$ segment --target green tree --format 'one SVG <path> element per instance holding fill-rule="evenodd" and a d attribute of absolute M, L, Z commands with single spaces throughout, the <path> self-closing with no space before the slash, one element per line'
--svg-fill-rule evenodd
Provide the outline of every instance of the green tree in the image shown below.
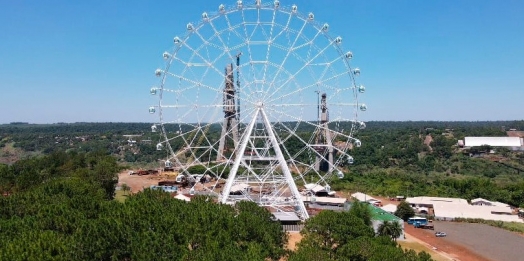
<path fill-rule="evenodd" d="M 377 230 L 377 234 L 381 236 L 387 236 L 391 238 L 392 240 L 396 241 L 396 240 L 402 233 L 402 226 L 396 221 L 385 221 L 381 224 L 380 224 Z"/>
<path fill-rule="evenodd" d="M 414 216 L 415 215 L 415 211 L 414 210 L 406 201 L 402 201 L 397 207 L 397 209 L 394 214 L 395 214 L 395 216 L 399 217 L 405 221 L 407 221 L 409 218 Z"/>
<path fill-rule="evenodd" d="M 372 224 L 372 213 L 369 204 L 355 200 L 351 205 L 351 207 L 349 211 L 350 213 L 351 214 L 362 219 L 367 226 L 371 226 Z"/>
<path fill-rule="evenodd" d="M 128 195 L 128 193 L 131 189 L 131 187 L 125 183 L 124 182 L 121 186 L 121 188 L 124 193 L 124 195 Z"/>

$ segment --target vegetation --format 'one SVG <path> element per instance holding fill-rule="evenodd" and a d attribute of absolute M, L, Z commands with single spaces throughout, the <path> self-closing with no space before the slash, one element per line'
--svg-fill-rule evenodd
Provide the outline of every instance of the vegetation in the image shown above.
<path fill-rule="evenodd" d="M 141 193 L 128 197 L 124 204 L 113 200 L 115 182 L 110 191 L 108 181 L 112 181 L 118 170 L 115 159 L 106 155 L 56 152 L 44 157 L 22 160 L 10 166 L 1 165 L 0 179 L 3 191 L 10 194 L 0 198 L 0 260 L 278 260 L 285 252 L 286 235 L 279 224 L 271 220 L 271 213 L 251 202 L 241 202 L 234 207 L 214 203 L 205 198 L 195 198 L 189 203 L 173 199 L 166 193 L 148 189 Z"/>
<path fill-rule="evenodd" d="M 115 175 L 119 170 L 114 158 L 99 152 L 93 153 L 55 152 L 45 156 L 21 160 L 10 166 L 0 164 L 0 182 L 4 196 L 0 197 L 0 260 L 280 260 L 286 256 L 290 260 L 311 260 L 319 256 L 323 260 L 431 260 L 426 253 L 417 254 L 413 251 L 404 251 L 387 237 L 376 236 L 371 226 L 369 210 L 365 204 L 356 203 L 350 212 L 339 213 L 326 211 L 306 222 L 303 241 L 296 252 L 288 252 L 284 248 L 287 237 L 279 223 L 272 220 L 271 213 L 251 202 L 239 202 L 234 206 L 218 204 L 205 197 L 194 197 L 191 202 L 175 200 L 167 193 L 156 190 L 147 189 L 137 194 L 130 195 L 122 202 L 114 200 Z"/>
<path fill-rule="evenodd" d="M 414 210 L 406 201 L 402 201 L 397 207 L 397 209 L 394 214 L 395 214 L 395 216 L 399 217 L 405 221 L 407 221 L 407 220 L 415 215 L 415 211 Z"/>
<path fill-rule="evenodd" d="M 503 229 L 524 234 L 524 223 L 510 222 L 497 221 L 480 219 L 462 218 L 458 218 L 454 220 L 457 222 L 475 223 L 486 224 L 495 227 L 503 228 Z"/>
<path fill-rule="evenodd" d="M 393 240 L 396 241 L 397 237 L 398 239 L 402 233 L 403 229 L 400 223 L 392 221 L 384 221 L 383 223 L 379 225 L 377 233 L 381 236 L 385 236 L 389 237 Z"/>
<path fill-rule="evenodd" d="M 368 122 L 366 129 L 359 131 L 357 136 L 362 142 L 362 146 L 350 151 L 355 160 L 352 166 L 344 166 L 345 178 L 332 181 L 332 189 L 342 191 L 360 191 L 381 196 L 422 196 L 462 197 L 469 200 L 479 197 L 512 205 L 524 207 L 524 153 L 510 151 L 506 148 L 476 147 L 466 150 L 457 147 L 457 141 L 467 136 L 505 136 L 504 129 L 517 129 L 524 130 L 524 121 L 495 121 L 491 122 Z M 49 154 L 55 151 L 68 151 L 85 154 L 95 151 L 102 151 L 116 157 L 118 165 L 123 165 L 149 168 L 162 166 L 162 161 L 166 156 L 165 151 L 157 151 L 154 144 L 161 139 L 159 133 L 151 133 L 151 123 L 84 123 L 36 125 L 24 123 L 0 125 L 0 163 L 14 164 L 16 160 L 27 158 L 32 155 Z M 290 153 L 298 151 L 302 146 L 297 137 L 292 137 L 286 141 L 286 147 Z M 311 134 L 312 130 L 308 124 L 302 124 L 297 129 L 297 136 L 303 138 Z M 220 128 L 214 125 L 209 129 L 211 138 L 220 134 Z M 178 130 L 175 125 L 166 125 L 167 131 L 173 132 Z M 196 174 L 203 173 L 198 165 L 190 170 Z M 494 150 L 494 154 L 483 154 L 483 152 Z M 175 150 L 182 144 L 173 144 Z M 128 139 L 129 134 L 138 136 Z"/>
<path fill-rule="evenodd" d="M 289 256 L 289 261 L 329 260 L 382 260 L 386 261 L 409 260 L 432 260 L 430 255 L 425 252 L 417 253 L 412 250 L 403 251 L 389 236 L 376 236 L 372 228 L 365 224 L 364 220 L 351 212 L 343 212 L 323 211 L 316 216 L 308 220 L 302 232 L 303 237 L 302 241 L 298 244 L 298 249 Z"/>

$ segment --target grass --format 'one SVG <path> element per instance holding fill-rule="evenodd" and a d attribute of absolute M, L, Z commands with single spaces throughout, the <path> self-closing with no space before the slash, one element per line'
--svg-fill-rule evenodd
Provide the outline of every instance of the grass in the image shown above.
<path fill-rule="evenodd" d="M 431 255 L 432 259 L 436 261 L 449 261 L 449 259 L 439 254 L 432 251 L 425 246 L 417 242 L 409 241 L 411 242 L 403 241 L 400 240 L 396 242 L 404 249 L 411 249 L 417 252 L 418 253 L 424 251 Z"/>
<path fill-rule="evenodd" d="M 479 219 L 470 219 L 459 218 L 455 219 L 456 222 L 477 223 L 486 224 L 494 227 L 498 227 L 506 230 L 519 233 L 524 234 L 524 223 L 496 221 Z"/>
<path fill-rule="evenodd" d="M 117 201 L 122 203 L 126 201 L 129 192 L 127 192 L 127 194 L 122 190 L 117 190 L 115 191 L 115 195 L 114 199 Z"/>

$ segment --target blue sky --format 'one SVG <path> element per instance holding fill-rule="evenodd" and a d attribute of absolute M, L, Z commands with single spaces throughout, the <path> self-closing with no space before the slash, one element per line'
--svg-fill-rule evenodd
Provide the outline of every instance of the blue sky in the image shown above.
<path fill-rule="evenodd" d="M 301 13 L 315 12 L 315 20 L 329 23 L 332 34 L 343 36 L 345 49 L 353 51 L 355 64 L 363 71 L 359 80 L 368 90 L 361 100 L 367 104 L 368 110 L 360 116 L 365 120 L 524 120 L 524 1 L 471 0 L 453 1 L 366 1 L 331 0 L 327 1 L 281 0 L 282 5 L 288 6 L 296 2 Z M 173 36 L 184 34 L 187 22 L 199 22 L 202 11 L 215 12 L 219 4 L 234 5 L 234 0 L 134 1 L 14 1 L 0 0 L 0 110 L 0 123 L 23 121 L 34 123 L 77 122 L 155 122 L 157 118 L 148 114 L 147 108 L 156 101 L 149 95 L 149 88 L 159 81 L 154 75 L 155 68 L 163 67 L 162 53 L 172 47 Z"/>

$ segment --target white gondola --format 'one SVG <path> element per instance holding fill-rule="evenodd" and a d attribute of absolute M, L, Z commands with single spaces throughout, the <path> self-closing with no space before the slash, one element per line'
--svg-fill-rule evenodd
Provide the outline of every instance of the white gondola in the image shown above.
<path fill-rule="evenodd" d="M 334 43 L 337 44 L 341 44 L 342 40 L 343 39 L 339 36 L 335 38 Z"/>
<path fill-rule="evenodd" d="M 155 106 L 154 108 L 153 106 L 149 108 L 149 112 L 150 114 L 154 114 L 156 111 Z"/>
<path fill-rule="evenodd" d="M 219 12 L 224 13 L 225 11 L 225 7 L 222 3 L 220 6 L 219 4 Z"/>
<path fill-rule="evenodd" d="M 347 160 L 348 164 L 353 164 L 354 162 L 354 158 L 352 156 L 348 155 Z"/>
<path fill-rule="evenodd" d="M 157 77 L 161 76 L 163 71 L 160 69 L 156 69 L 155 72 L 155 74 Z"/>
<path fill-rule="evenodd" d="M 172 168 L 173 166 L 172 162 L 168 160 L 166 160 L 164 164 L 164 167 L 167 168 Z"/>
<path fill-rule="evenodd" d="M 279 0 L 275 0 L 274 2 L 274 6 L 275 8 L 279 8 L 280 6 L 280 1 Z"/>
<path fill-rule="evenodd" d="M 322 31 L 327 32 L 329 29 L 329 24 L 325 23 L 322 28 Z"/>
<path fill-rule="evenodd" d="M 189 31 L 193 31 L 194 29 L 194 27 L 192 23 L 188 23 L 186 26 L 186 29 Z"/>
<path fill-rule="evenodd" d="M 164 60 L 166 60 L 170 58 L 171 57 L 170 53 L 166 52 L 164 52 L 163 55 L 162 54 Z"/>
<path fill-rule="evenodd" d="M 353 71 L 353 74 L 357 76 L 359 76 L 361 72 L 359 68 L 355 68 Z"/>
<path fill-rule="evenodd" d="M 160 151 L 161 150 L 163 149 L 163 145 L 160 143 L 159 142 L 156 146 L 156 150 Z"/>
<path fill-rule="evenodd" d="M 189 194 L 191 195 L 195 195 L 195 189 L 193 187 L 189 190 Z"/>
<path fill-rule="evenodd" d="M 243 2 L 240 0 L 238 0 L 237 3 L 237 8 L 241 9 L 243 6 Z"/>
<path fill-rule="evenodd" d="M 181 42 L 180 38 L 177 36 L 174 38 L 174 43 L 177 45 L 179 45 Z"/>
<path fill-rule="evenodd" d="M 353 56 L 352 52 L 348 51 L 345 55 L 346 59 L 352 59 L 353 57 Z"/>
<path fill-rule="evenodd" d="M 356 147 L 361 147 L 361 141 L 357 139 L 355 139 L 354 143 Z"/>
<path fill-rule="evenodd" d="M 325 191 L 329 193 L 331 190 L 330 186 L 329 185 L 325 185 L 327 186 L 324 186 Z"/>
<path fill-rule="evenodd" d="M 151 132 L 155 133 L 156 131 L 157 133 L 157 126 L 156 125 L 152 125 L 151 128 Z"/>
<path fill-rule="evenodd" d="M 293 5 L 292 8 L 292 12 L 295 13 L 299 10 L 298 9 L 297 5 Z"/>
<path fill-rule="evenodd" d="M 308 20 L 312 21 L 313 19 L 314 21 L 314 14 L 313 13 L 309 13 L 308 18 Z"/>
<path fill-rule="evenodd" d="M 203 13 L 202 14 L 202 19 L 205 21 L 207 21 L 209 18 L 207 13 L 205 12 Z"/>
<path fill-rule="evenodd" d="M 157 88 L 156 87 L 152 87 L 150 90 L 150 94 L 152 95 L 156 95 L 157 93 Z"/>
<path fill-rule="evenodd" d="M 367 110 L 367 106 L 365 104 L 361 104 L 363 105 L 360 105 L 360 110 L 362 111 L 366 111 Z"/>
<path fill-rule="evenodd" d="M 340 179 L 344 178 L 344 176 L 343 172 L 339 170 L 338 172 L 337 170 L 337 177 Z"/>
<path fill-rule="evenodd" d="M 361 85 L 360 85 L 358 89 L 358 90 L 360 93 L 364 93 L 365 91 L 365 86 Z"/>
<path fill-rule="evenodd" d="M 361 129 L 365 129 L 366 127 L 366 126 L 365 122 L 361 121 L 359 122 L 360 128 Z"/>

